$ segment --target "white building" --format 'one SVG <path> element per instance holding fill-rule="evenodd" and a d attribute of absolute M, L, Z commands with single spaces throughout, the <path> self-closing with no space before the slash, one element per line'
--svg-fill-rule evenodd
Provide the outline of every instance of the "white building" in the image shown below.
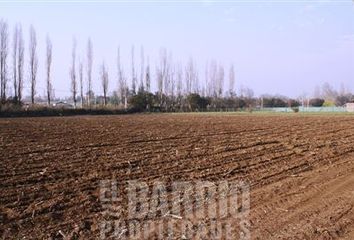
<path fill-rule="evenodd" d="M 346 108 L 347 112 L 354 112 L 354 103 L 346 103 Z"/>

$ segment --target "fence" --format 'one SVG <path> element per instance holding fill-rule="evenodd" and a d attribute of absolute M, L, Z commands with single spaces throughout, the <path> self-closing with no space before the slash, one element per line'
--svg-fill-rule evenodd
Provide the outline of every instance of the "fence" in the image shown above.
<path fill-rule="evenodd" d="M 337 112 L 335 113 L 344 112 L 348 112 L 348 111 L 346 107 L 338 107 L 335 106 L 331 107 L 299 107 L 299 112 Z M 270 112 L 293 112 L 295 111 L 291 108 L 287 107 L 278 107 L 276 108 L 265 108 L 259 109 L 259 111 Z"/>
<path fill-rule="evenodd" d="M 331 107 L 300 107 L 299 110 L 301 112 L 347 112 L 347 108 L 345 107 L 338 107 L 335 106 Z"/>

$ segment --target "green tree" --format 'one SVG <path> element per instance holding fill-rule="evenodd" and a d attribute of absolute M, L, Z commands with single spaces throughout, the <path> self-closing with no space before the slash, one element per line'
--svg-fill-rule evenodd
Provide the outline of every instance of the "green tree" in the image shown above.
<path fill-rule="evenodd" d="M 194 93 L 187 95 L 187 100 L 189 107 L 190 110 L 193 111 L 206 109 L 210 102 L 208 98 L 202 97 L 198 94 Z"/>
<path fill-rule="evenodd" d="M 132 95 L 129 99 L 129 103 L 133 109 L 135 109 L 139 111 L 147 111 L 151 109 L 151 108 L 154 104 L 156 99 L 155 100 L 155 95 L 152 94 L 152 93 L 144 91 L 140 91 L 142 92 L 138 92 L 136 95 Z"/>

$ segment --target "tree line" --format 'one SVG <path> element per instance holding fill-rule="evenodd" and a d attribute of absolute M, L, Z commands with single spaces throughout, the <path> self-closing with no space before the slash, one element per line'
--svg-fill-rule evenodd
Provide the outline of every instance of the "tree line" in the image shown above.
<path fill-rule="evenodd" d="M 109 76 L 107 66 L 103 60 L 99 67 L 99 76 L 102 93 L 96 97 L 93 88 L 93 68 L 94 56 L 93 43 L 89 37 L 86 44 L 86 49 L 84 58 L 77 56 L 77 41 L 73 39 L 71 54 L 71 60 L 68 73 L 71 82 L 70 87 L 71 94 L 70 99 L 73 104 L 74 108 L 90 108 L 97 105 L 97 97 L 102 106 L 118 106 L 122 108 L 134 107 L 140 110 L 179 111 L 242 109 L 260 107 L 297 107 L 303 105 L 318 106 L 320 97 L 313 99 L 290 99 L 286 97 L 268 96 L 267 95 L 255 98 L 252 90 L 244 87 L 239 87 L 236 95 L 235 83 L 236 79 L 235 69 L 232 64 L 227 68 L 213 60 L 207 63 L 202 74 L 194 59 L 190 58 L 185 65 L 174 61 L 171 53 L 165 49 L 161 49 L 155 69 L 151 69 L 149 56 L 145 56 L 144 47 L 139 48 L 140 60 L 136 60 L 136 50 L 133 45 L 130 51 L 131 59 L 130 66 L 122 66 L 120 46 L 117 48 L 116 59 L 116 74 L 113 78 Z M 37 35 L 34 27 L 30 25 L 28 45 L 28 61 L 25 61 L 25 44 L 21 24 L 16 24 L 11 32 L 8 23 L 4 20 L 0 20 L 0 58 L 1 104 L 8 102 L 19 104 L 23 103 L 24 69 L 27 62 L 29 75 L 28 80 L 30 87 L 30 103 L 35 105 L 37 90 L 38 54 Z M 52 41 L 47 34 L 45 53 L 45 96 L 47 105 L 51 107 L 54 96 L 54 90 L 52 82 Z M 338 105 L 354 100 L 347 94 L 334 94 L 332 89 L 327 85 L 323 89 L 327 94 L 332 93 L 331 101 Z M 109 87 L 113 81 L 116 89 L 109 94 Z M 8 92 L 9 84 L 12 84 L 13 92 Z M 156 88 L 152 88 L 152 80 Z"/>
<path fill-rule="evenodd" d="M 121 64 L 120 47 L 117 51 L 117 75 L 111 79 L 108 75 L 107 65 L 103 61 L 100 66 L 100 76 L 103 102 L 103 106 L 113 101 L 127 108 L 131 98 L 139 93 L 152 93 L 152 79 L 154 75 L 156 88 L 154 94 L 157 99 L 159 107 L 164 107 L 183 98 L 192 93 L 205 97 L 221 98 L 225 92 L 224 83 L 227 74 L 229 83 L 228 96 L 235 96 L 235 77 L 234 66 L 230 66 L 227 72 L 223 66 L 215 61 L 208 63 L 205 69 L 205 76 L 201 77 L 196 63 L 191 57 L 187 64 L 175 63 L 172 58 L 172 54 L 163 48 L 160 53 L 159 63 L 154 70 L 150 67 L 149 56 L 145 57 L 144 48 L 140 48 L 140 64 L 137 68 L 137 62 L 135 58 L 136 53 L 134 45 L 131 49 L 131 65 L 129 70 Z M 28 54 L 28 62 L 25 59 L 25 47 L 22 26 L 17 23 L 11 32 L 8 23 L 4 20 L 0 20 L 1 54 L 0 58 L 1 64 L 1 103 L 10 100 L 21 103 L 23 99 L 24 73 L 25 63 L 28 63 L 30 95 L 31 104 L 35 104 L 37 90 L 38 54 L 37 37 L 35 29 L 32 25 L 29 30 Z M 77 58 L 76 49 L 76 40 L 73 40 L 71 59 L 71 64 L 69 68 L 71 98 L 75 107 L 80 106 L 90 106 L 94 104 L 93 79 L 92 75 L 93 63 L 93 42 L 88 38 L 85 60 Z M 52 42 L 48 35 L 46 41 L 45 75 L 46 101 L 51 106 L 54 93 L 51 74 L 52 66 Z M 109 86 L 112 81 L 117 82 L 117 88 L 109 97 Z M 13 92 L 9 93 L 9 84 L 13 84 Z M 13 37 L 9 37 L 12 31 Z"/>

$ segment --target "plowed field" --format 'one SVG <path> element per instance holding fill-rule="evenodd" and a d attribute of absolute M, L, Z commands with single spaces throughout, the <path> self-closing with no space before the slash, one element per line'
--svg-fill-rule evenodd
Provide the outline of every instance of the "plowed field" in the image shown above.
<path fill-rule="evenodd" d="M 251 190 L 250 230 L 252 239 L 354 239 L 354 115 L 270 115 L 248 114 L 227 115 L 189 114 L 70 117 L 56 118 L 34 118 L 0 119 L 0 236 L 4 239 L 34 239 L 63 238 L 98 239 L 102 208 L 99 198 L 99 181 L 105 179 L 151 181 L 157 179 L 173 181 L 184 180 L 241 180 L 249 182 Z"/>

